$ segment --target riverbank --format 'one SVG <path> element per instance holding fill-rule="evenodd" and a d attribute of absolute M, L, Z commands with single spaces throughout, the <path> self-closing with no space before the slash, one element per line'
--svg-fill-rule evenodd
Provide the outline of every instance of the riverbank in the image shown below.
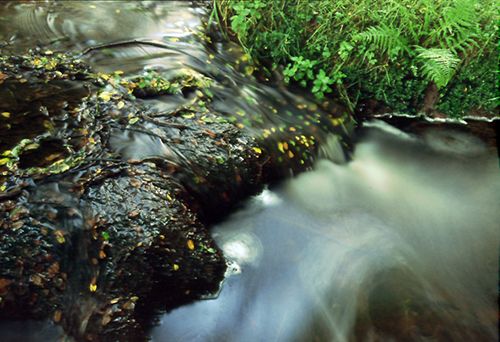
<path fill-rule="evenodd" d="M 400 112 L 414 115 L 421 113 L 431 117 L 458 118 L 467 115 L 486 117 L 495 116 L 498 105 L 497 78 L 498 54 L 497 50 L 498 14 L 494 1 L 479 2 L 474 0 L 434 1 L 424 0 L 374 3 L 370 1 L 355 2 L 326 0 L 316 1 L 237 1 L 215 0 L 212 18 L 244 46 L 245 50 L 261 68 L 279 71 L 286 83 L 299 85 L 308 89 L 320 101 L 332 98 L 342 103 L 353 112 L 374 113 Z"/>

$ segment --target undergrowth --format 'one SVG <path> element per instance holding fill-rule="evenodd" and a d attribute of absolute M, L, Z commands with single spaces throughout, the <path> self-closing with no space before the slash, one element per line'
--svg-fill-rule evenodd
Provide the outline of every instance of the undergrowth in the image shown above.
<path fill-rule="evenodd" d="M 496 83 L 498 75 L 497 33 L 498 13 L 494 0 L 315 0 L 255 0 L 251 1 L 227 0 L 213 0 L 215 16 L 226 31 L 232 32 L 247 52 L 256 60 L 281 69 L 286 82 L 296 82 L 309 89 L 320 101 L 326 95 L 341 99 L 352 111 L 362 100 L 375 99 L 384 103 L 393 110 L 415 113 L 422 109 L 426 89 L 437 89 L 439 101 L 432 104 L 433 110 L 443 112 L 450 116 L 460 116 L 474 108 L 492 113 L 498 104 Z"/>

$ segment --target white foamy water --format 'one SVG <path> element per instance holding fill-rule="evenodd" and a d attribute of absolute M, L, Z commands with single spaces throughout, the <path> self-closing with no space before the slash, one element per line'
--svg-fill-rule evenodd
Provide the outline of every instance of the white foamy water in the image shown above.
<path fill-rule="evenodd" d="M 214 229 L 214 236 L 230 260 L 238 266 L 238 271 L 228 277 L 218 298 L 194 303 L 177 309 L 164 316 L 160 326 L 153 331 L 154 341 L 424 341 L 497 341 L 497 308 L 500 178 L 497 156 L 474 138 L 455 132 L 429 131 L 422 140 L 379 125 L 365 130 L 365 136 L 357 146 L 353 160 L 345 165 L 338 165 L 326 160 L 319 161 L 314 172 L 306 173 L 288 182 L 280 189 L 266 192 L 249 202 L 245 208 Z M 453 141 L 457 141 L 459 148 L 453 149 Z"/>

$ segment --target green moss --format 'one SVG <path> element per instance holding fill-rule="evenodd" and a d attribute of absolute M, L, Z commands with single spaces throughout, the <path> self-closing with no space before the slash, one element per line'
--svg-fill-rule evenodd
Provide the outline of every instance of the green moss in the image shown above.
<path fill-rule="evenodd" d="M 211 93 L 209 88 L 212 84 L 211 80 L 203 75 L 194 71 L 187 69 L 181 69 L 177 75 L 169 78 L 154 70 L 146 70 L 143 75 L 128 80 L 126 86 L 132 89 L 135 96 L 142 97 L 175 94 L 181 93 L 183 89 L 201 89 L 202 91 L 206 91 L 208 97 Z"/>

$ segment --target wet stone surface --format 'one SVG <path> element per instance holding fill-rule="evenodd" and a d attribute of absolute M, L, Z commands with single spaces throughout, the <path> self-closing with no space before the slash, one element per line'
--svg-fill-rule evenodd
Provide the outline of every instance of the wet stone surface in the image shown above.
<path fill-rule="evenodd" d="M 76 340 L 112 340 L 124 338 L 144 339 L 155 313 L 217 291 L 226 267 L 224 258 L 198 217 L 209 220 L 226 211 L 240 199 L 261 190 L 264 183 L 261 159 L 264 153 L 255 140 L 234 125 L 201 108 L 187 108 L 167 114 L 154 112 L 135 102 L 127 83 L 104 91 L 113 75 L 95 75 L 68 56 L 58 56 L 61 65 L 73 65 L 75 70 L 48 69 L 31 61 L 43 58 L 38 51 L 20 58 L 1 58 L 2 91 L 13 94 L 14 105 L 2 107 L 2 124 L 6 131 L 1 140 L 2 152 L 0 206 L 0 299 L 0 317 L 12 319 L 51 318 Z M 82 83 L 72 94 L 87 88 L 87 94 L 78 101 L 53 105 L 59 95 L 68 95 L 63 86 L 62 94 L 53 93 L 52 84 L 61 89 L 59 82 L 77 82 L 73 78 Z M 125 135 L 129 139 L 158 139 L 160 150 L 147 155 L 134 155 L 121 140 Z M 16 126 L 18 134 L 8 134 Z M 25 92 L 37 98 L 24 97 Z"/>

